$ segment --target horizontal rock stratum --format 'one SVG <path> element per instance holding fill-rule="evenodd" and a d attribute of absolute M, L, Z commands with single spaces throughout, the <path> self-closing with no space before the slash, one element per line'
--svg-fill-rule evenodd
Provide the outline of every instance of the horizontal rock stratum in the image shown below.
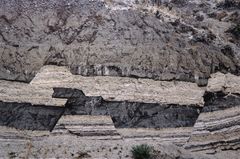
<path fill-rule="evenodd" d="M 131 101 L 135 102 L 156 103 L 160 103 L 189 105 L 193 104 L 201 106 L 203 105 L 203 101 L 204 89 L 197 86 L 197 84 L 188 82 L 179 82 L 157 81 L 149 79 L 137 79 L 125 77 L 112 77 L 106 76 L 86 77 L 79 75 L 72 75 L 70 71 L 65 67 L 52 66 L 44 66 L 36 76 L 31 82 L 30 85 L 36 86 L 49 87 L 51 88 L 56 87 L 75 88 L 81 90 L 88 96 L 102 96 L 105 100 L 112 101 Z"/>
<path fill-rule="evenodd" d="M 58 106 L 63 107 L 65 104 L 67 100 L 65 99 L 60 99 L 52 98 L 53 91 L 52 89 L 48 89 L 41 87 L 36 87 L 25 83 L 19 82 L 14 82 L 10 81 L 0 80 L 0 101 L 8 102 L 29 103 L 36 105 L 41 105 Z"/>

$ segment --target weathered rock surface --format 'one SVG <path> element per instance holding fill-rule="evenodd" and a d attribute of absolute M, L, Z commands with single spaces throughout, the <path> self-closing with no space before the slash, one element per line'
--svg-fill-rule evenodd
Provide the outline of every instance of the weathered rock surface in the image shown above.
<path fill-rule="evenodd" d="M 150 78 L 160 80 L 179 80 L 196 82 L 200 85 L 207 85 L 206 79 L 213 73 L 217 71 L 239 74 L 239 49 L 239 42 L 236 30 L 228 32 L 229 28 L 238 24 L 238 18 L 239 12 L 238 8 L 224 5 L 219 5 L 215 0 L 205 1 L 185 1 L 181 4 L 176 1 L 166 1 L 159 7 L 143 4 L 140 0 L 138 5 L 133 0 L 125 1 L 93 1 L 83 0 L 79 1 L 47 0 L 40 1 L 36 0 L 27 0 L 19 2 L 18 0 L 1 0 L 0 5 L 0 78 L 4 79 L 25 81 L 29 82 L 44 64 L 66 65 L 69 66 L 74 74 L 87 75 L 100 75 L 142 77 Z M 225 12 L 224 16 L 210 16 L 208 15 L 221 14 L 217 12 Z M 225 49 L 227 44 L 231 48 Z"/>
<path fill-rule="evenodd" d="M 190 136 L 192 131 L 192 127 L 187 127 L 183 128 L 165 128 L 161 129 L 141 128 L 136 128 L 138 129 L 132 128 L 122 128 L 124 129 L 119 128 L 117 129 L 118 133 L 122 136 L 124 140 L 129 141 L 144 141 L 148 143 L 152 140 L 156 141 L 159 143 L 163 143 L 174 144 L 179 146 L 183 146 L 188 140 Z"/>
<path fill-rule="evenodd" d="M 111 1 L 99 0 L 90 1 L 86 0 L 77 1 L 63 0 L 27 0 L 23 1 L 15 0 L 1 0 L 0 5 L 0 79 L 4 79 L 0 83 L 0 158 L 107 158 L 111 159 L 126 158 L 131 158 L 130 149 L 134 144 L 148 143 L 156 148 L 156 158 L 221 158 L 239 158 L 240 152 L 240 95 L 240 77 L 234 75 L 240 75 L 240 23 L 239 0 L 190 0 L 163 0 L 155 1 L 115 0 Z M 31 82 L 30 84 L 5 81 L 4 80 Z M 36 75 L 43 65 L 54 65 L 66 67 L 46 66 Z M 53 87 L 60 87 L 54 94 L 52 99 Z M 184 149 L 170 145 L 172 143 L 180 146 L 184 145 Z M 204 89 L 196 85 L 203 86 L 208 85 Z M 46 130 L 44 131 L 28 131 L 30 130 Z"/>
<path fill-rule="evenodd" d="M 14 127 L 20 129 L 43 130 L 52 130 L 56 123 L 62 114 L 67 115 L 104 115 L 111 116 L 115 126 L 118 128 L 165 128 L 188 127 L 193 126 L 198 116 L 201 109 L 203 99 L 204 89 L 198 87 L 196 84 L 187 82 L 177 82 L 155 81 L 148 79 L 133 79 L 125 77 L 108 77 L 104 76 L 94 77 L 85 77 L 78 75 L 72 75 L 66 67 L 52 66 L 45 66 L 30 84 L 6 81 L 0 81 L 0 86 L 1 113 L 4 114 L 0 119 L 0 125 Z M 86 92 L 93 96 L 87 96 L 83 93 Z M 66 87 L 64 88 L 52 88 L 57 86 Z M 70 88 L 84 89 L 84 92 L 80 90 Z M 172 96 L 176 99 L 171 101 Z M 67 108 L 60 108 L 65 106 Z"/>
<path fill-rule="evenodd" d="M 240 95 L 238 94 L 226 94 L 222 92 L 214 92 L 216 93 L 211 92 L 207 92 L 205 96 L 205 105 L 202 110 L 202 113 L 209 112 L 217 111 L 219 110 L 223 110 L 234 107 L 239 106 L 240 106 Z"/>

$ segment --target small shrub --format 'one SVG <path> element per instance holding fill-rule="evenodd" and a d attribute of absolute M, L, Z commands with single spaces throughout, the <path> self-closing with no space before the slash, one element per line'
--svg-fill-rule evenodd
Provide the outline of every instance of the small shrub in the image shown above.
<path fill-rule="evenodd" d="M 153 156 L 153 147 L 149 146 L 145 144 L 143 144 L 139 145 L 133 146 L 131 150 L 133 158 L 136 159 L 151 159 Z"/>

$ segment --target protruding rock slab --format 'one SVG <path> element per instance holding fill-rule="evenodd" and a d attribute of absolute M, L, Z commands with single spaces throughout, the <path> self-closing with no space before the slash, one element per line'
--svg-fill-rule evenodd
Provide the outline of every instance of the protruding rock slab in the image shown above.
<path fill-rule="evenodd" d="M 55 87 L 76 88 L 81 90 L 88 96 L 102 96 L 105 100 L 112 101 L 130 101 L 137 102 L 156 103 L 160 103 L 177 104 L 186 105 L 195 104 L 201 106 L 203 105 L 203 99 L 204 89 L 197 86 L 197 84 L 188 82 L 178 82 L 156 81 L 149 79 L 137 79 L 125 77 L 112 77 L 108 76 L 86 77 L 79 75 L 72 75 L 69 70 L 65 67 L 49 66 L 44 66 L 36 76 L 30 83 L 32 85 L 39 85 L 47 87 Z"/>
<path fill-rule="evenodd" d="M 114 125 L 110 116 L 91 116 L 71 115 L 66 115 L 61 117 L 53 131 L 54 134 L 70 135 L 70 134 L 79 136 L 80 137 L 96 139 L 119 139 L 121 138 Z"/>
<path fill-rule="evenodd" d="M 226 93 L 235 93 L 240 94 L 240 76 L 233 75 L 229 73 L 228 74 L 224 74 L 219 72 L 218 73 L 212 74 L 211 77 L 208 82 L 207 91 L 211 92 L 215 92 L 222 91 Z"/>

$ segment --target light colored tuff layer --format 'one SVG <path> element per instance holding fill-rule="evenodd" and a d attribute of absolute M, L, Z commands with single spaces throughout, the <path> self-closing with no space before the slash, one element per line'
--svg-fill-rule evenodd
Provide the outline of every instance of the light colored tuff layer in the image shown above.
<path fill-rule="evenodd" d="M 35 105 L 40 105 L 59 106 L 64 106 L 67 100 L 68 99 L 61 99 L 53 98 L 52 99 L 53 89 L 46 88 L 48 89 L 43 88 L 40 86 L 35 87 L 35 86 L 24 83 L 7 81 L 4 80 L 0 80 L 0 101 L 9 102 L 27 103 L 31 103 Z"/>
<path fill-rule="evenodd" d="M 149 79 L 138 79 L 123 77 L 98 76 L 96 77 L 86 77 L 78 75 L 72 75 L 66 67 L 50 66 L 44 66 L 36 76 L 29 84 L 37 86 L 38 85 L 46 87 L 55 87 L 76 88 L 82 90 L 88 96 L 102 96 L 105 100 L 114 101 L 132 101 L 136 102 L 157 103 L 163 103 L 188 105 L 191 104 L 203 105 L 203 98 L 204 90 L 198 87 L 195 83 L 183 82 L 178 82 L 156 81 Z"/>
<path fill-rule="evenodd" d="M 203 113 L 201 113 L 199 117 L 194 126 L 193 132 L 188 143 L 185 146 L 193 151 L 212 151 L 214 152 L 219 150 L 234 149 L 239 149 L 240 147 L 240 107 L 234 107 L 228 109 L 211 112 Z"/>
<path fill-rule="evenodd" d="M 226 93 L 240 93 L 240 76 L 233 75 L 229 73 L 228 74 L 224 74 L 219 72 L 216 73 L 211 75 L 211 77 L 208 82 L 207 91 L 213 92 L 222 91 Z"/>
<path fill-rule="evenodd" d="M 55 127 L 53 131 L 54 134 L 66 134 L 70 135 L 70 134 L 79 136 L 80 137 L 96 139 L 119 139 L 121 138 L 119 134 L 118 134 L 110 116 L 99 116 L 79 115 L 64 115 L 66 116 L 62 116 Z"/>
<path fill-rule="evenodd" d="M 137 129 L 133 128 L 129 128 L 117 129 L 117 130 L 124 139 L 127 140 L 131 141 L 132 140 L 139 141 L 137 140 L 142 141 L 155 140 L 161 143 L 173 143 L 180 146 L 186 143 L 190 136 L 192 131 L 192 127 L 187 127 L 183 128 L 171 128 L 155 129 L 139 128 Z"/>

